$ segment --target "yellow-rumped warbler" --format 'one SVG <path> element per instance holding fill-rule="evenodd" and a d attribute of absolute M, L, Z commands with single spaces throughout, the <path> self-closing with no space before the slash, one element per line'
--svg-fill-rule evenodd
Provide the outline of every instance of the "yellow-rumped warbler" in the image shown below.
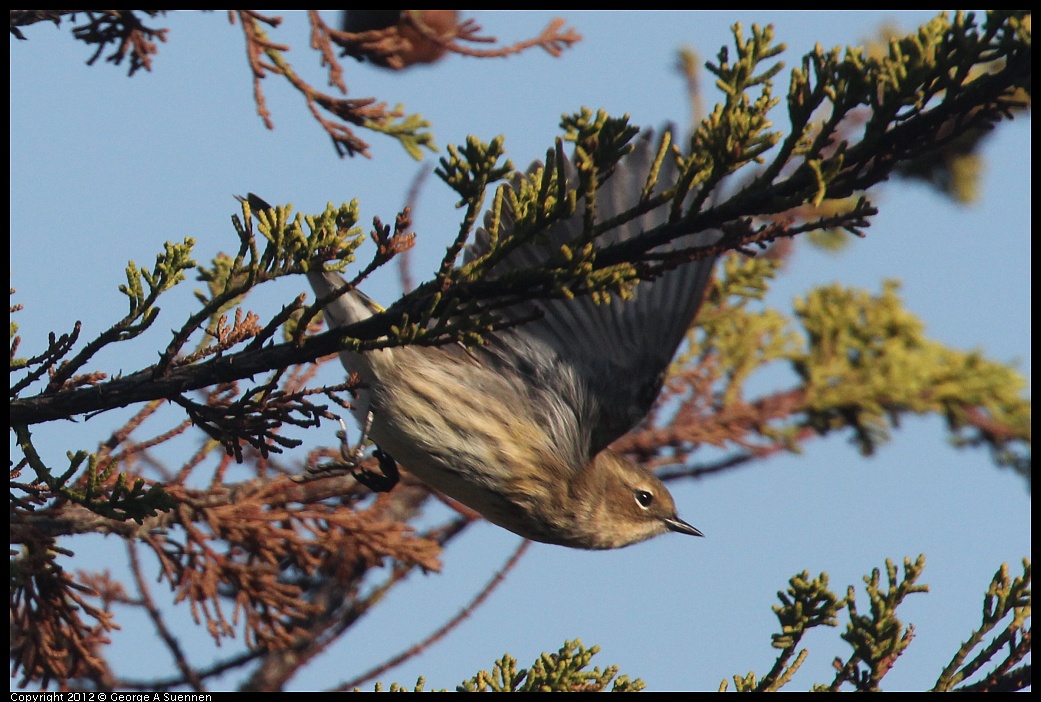
<path fill-rule="evenodd" d="M 644 418 L 660 390 L 666 368 L 695 317 L 711 274 L 713 258 L 688 262 L 637 285 L 629 301 L 613 294 L 611 303 L 597 304 L 589 297 L 533 301 L 505 310 L 506 319 L 529 320 L 489 336 L 486 345 L 475 348 L 406 346 L 362 353 L 341 352 L 344 367 L 363 381 L 353 410 L 374 443 L 424 483 L 482 514 L 487 520 L 529 539 L 583 549 L 619 548 L 669 531 L 700 536 L 701 532 L 677 516 L 674 500 L 659 478 L 606 447 Z M 596 193 L 596 217 L 602 222 L 636 205 L 657 152 L 645 134 Z M 538 265 L 583 231 L 583 205 L 572 217 L 551 227 L 544 240 L 516 249 L 492 269 L 492 276 Z M 371 316 L 376 308 L 368 298 L 353 289 L 325 306 L 328 325 L 339 327 Z M 668 204 L 605 233 L 598 246 L 630 239 L 666 221 Z M 345 286 L 340 274 L 314 271 L 307 275 L 317 295 L 326 296 Z M 670 187 L 678 171 L 671 152 L 662 165 L 659 181 Z M 713 244 L 720 234 L 710 232 L 684 237 L 684 246 Z M 500 237 L 512 228 L 513 214 L 503 207 Z M 476 252 L 487 246 L 488 232 L 478 231 Z"/>

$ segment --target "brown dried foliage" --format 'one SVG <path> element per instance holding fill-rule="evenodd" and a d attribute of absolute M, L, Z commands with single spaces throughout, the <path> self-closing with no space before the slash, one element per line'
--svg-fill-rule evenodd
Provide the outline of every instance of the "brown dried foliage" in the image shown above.
<path fill-rule="evenodd" d="M 329 84 L 345 97 L 349 92 L 342 58 L 348 57 L 397 71 L 420 63 L 431 63 L 450 53 L 483 58 L 508 56 L 538 47 L 555 56 L 581 39 L 580 35 L 556 18 L 536 37 L 507 45 L 497 45 L 497 38 L 482 36 L 482 28 L 472 20 L 460 20 L 457 10 L 345 11 L 342 31 L 329 25 L 318 11 L 310 10 L 308 14 L 311 31 L 310 47 L 319 53 Z M 315 87 L 296 70 L 286 56 L 292 47 L 272 40 L 267 33 L 278 30 L 283 18 L 251 10 L 228 10 L 229 22 L 241 25 L 251 72 L 258 114 L 269 129 L 275 128 L 261 82 L 270 75 L 280 76 L 303 97 L 311 113 L 330 138 L 339 156 L 369 155 L 369 144 L 354 131 L 358 126 L 380 130 L 406 115 L 374 97 L 351 98 L 334 96 Z M 169 10 L 11 10 L 9 30 L 18 39 L 27 39 L 21 28 L 45 21 L 60 25 L 64 18 L 75 23 L 85 16 L 85 21 L 73 27 L 73 37 L 96 48 L 87 63 L 92 65 L 110 48 L 105 60 L 119 66 L 128 58 L 130 76 L 142 68 L 150 71 L 160 43 L 167 41 L 169 29 L 147 26 L 146 21 L 166 14 Z M 476 49 L 472 46 L 489 44 L 491 48 Z"/>
<path fill-rule="evenodd" d="M 468 47 L 467 43 L 496 43 L 494 38 L 480 36 L 481 28 L 470 19 L 459 23 L 457 10 L 421 11 L 346 11 L 344 27 L 363 31 L 338 30 L 328 25 L 318 11 L 311 10 L 308 15 L 311 26 L 311 47 L 320 53 L 322 65 L 328 70 L 327 82 L 345 96 L 349 93 L 341 57 L 349 56 L 384 67 L 399 70 L 418 63 L 430 63 L 449 53 L 483 57 L 502 57 L 538 46 L 555 56 L 581 39 L 574 30 L 565 28 L 562 20 L 554 20 L 538 37 L 511 45 L 478 51 Z M 283 55 L 290 47 L 271 43 L 263 27 L 277 28 L 282 19 L 262 15 L 254 11 L 236 11 L 228 16 L 233 23 L 237 18 L 243 28 L 250 63 L 254 76 L 254 92 L 259 114 L 269 129 L 274 126 L 260 83 L 269 73 L 283 76 L 304 98 L 312 114 L 333 141 L 334 147 L 340 156 L 369 155 L 369 144 L 358 136 L 350 126 L 385 125 L 406 115 L 371 97 L 357 99 L 339 98 L 316 89 L 295 71 Z M 374 21 L 360 15 L 381 15 Z"/>
<path fill-rule="evenodd" d="M 21 675 L 24 681 L 34 680 L 45 686 L 52 681 L 64 682 L 74 678 L 104 678 L 107 668 L 101 647 L 109 642 L 106 633 L 117 627 L 108 608 L 93 605 L 88 598 L 96 596 L 100 591 L 78 581 L 56 562 L 58 556 L 72 555 L 69 551 L 56 546 L 52 540 L 43 537 L 33 544 L 25 543 L 23 553 L 12 567 L 10 594 L 12 675 Z"/>
<path fill-rule="evenodd" d="M 100 492 L 111 486 L 116 471 L 162 480 L 177 508 L 137 523 L 108 520 L 83 507 L 57 498 L 41 485 L 28 486 L 33 499 L 23 499 L 12 511 L 12 539 L 24 548 L 13 560 L 11 598 L 15 669 L 23 684 L 81 681 L 104 688 L 137 686 L 134 681 L 114 679 L 105 662 L 106 633 L 115 627 L 111 605 L 145 610 L 182 671 L 175 684 L 200 689 L 208 674 L 190 667 L 168 620 L 183 615 L 181 606 L 165 611 L 155 604 L 148 586 L 158 568 L 160 581 L 216 641 L 240 635 L 253 653 L 228 657 L 217 665 L 239 665 L 292 648 L 298 657 L 312 647 L 324 647 L 328 631 L 342 623 L 344 611 L 354 611 L 354 620 L 371 605 L 371 592 L 362 590 L 362 579 L 374 569 L 391 566 L 388 581 L 392 585 L 413 569 L 438 570 L 440 545 L 437 535 L 420 536 L 404 523 L 426 496 L 425 488 L 406 488 L 374 500 L 350 476 L 296 484 L 261 451 L 245 451 L 244 466 L 255 476 L 239 483 L 228 481 L 229 469 L 242 470 L 217 442 L 206 442 L 180 466 L 170 470 L 154 457 L 153 448 L 180 438 L 189 425 L 183 421 L 146 434 L 150 425 L 168 421 L 159 403 L 150 403 L 103 443 L 96 454 L 110 476 Z M 86 533 L 110 533 L 127 540 L 134 582 L 114 582 L 107 573 L 66 573 L 56 559 L 73 553 L 56 545 L 57 537 Z M 299 396 L 300 374 L 286 374 L 280 393 Z M 215 408 L 221 395 L 212 392 L 197 406 Z M 202 480 L 206 489 L 188 487 Z"/>

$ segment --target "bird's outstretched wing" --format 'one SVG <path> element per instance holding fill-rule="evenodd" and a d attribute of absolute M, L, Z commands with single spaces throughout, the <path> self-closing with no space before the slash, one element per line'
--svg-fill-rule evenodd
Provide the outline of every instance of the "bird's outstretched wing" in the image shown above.
<path fill-rule="evenodd" d="M 573 421 L 577 424 L 560 430 L 577 431 L 587 444 L 590 458 L 645 417 L 660 390 L 664 372 L 699 310 L 715 259 L 705 258 L 680 265 L 636 286 L 633 299 L 623 300 L 615 294 L 609 304 L 597 304 L 589 297 L 533 301 L 505 311 L 507 318 L 524 319 L 538 310 L 540 317 L 495 335 L 484 350 L 491 362 L 526 378 L 537 405 L 539 396 L 550 398 L 554 393 L 575 411 L 574 417 L 546 416 L 549 426 Z M 646 132 L 597 191 L 597 221 L 604 221 L 636 206 L 656 155 L 659 141 Z M 544 244 L 532 244 L 515 250 L 492 269 L 492 275 L 540 265 L 563 245 L 582 234 L 584 209 L 581 205 L 572 217 L 551 227 Z M 666 222 L 670 208 L 666 205 L 632 220 L 598 238 L 598 247 L 628 240 Z M 720 237 L 718 230 L 687 234 L 655 252 L 714 244 Z M 671 154 L 665 155 L 655 192 L 668 188 L 676 181 L 677 167 Z M 510 231 L 514 220 L 507 206 L 502 208 L 500 236 Z M 470 258 L 486 251 L 488 232 L 480 230 Z M 555 403 L 546 403 L 545 407 L 560 407 Z"/>

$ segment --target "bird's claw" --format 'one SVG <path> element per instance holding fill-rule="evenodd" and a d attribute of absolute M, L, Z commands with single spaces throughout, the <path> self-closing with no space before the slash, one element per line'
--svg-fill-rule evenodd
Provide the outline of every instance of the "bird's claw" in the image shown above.
<path fill-rule="evenodd" d="M 335 477 L 350 474 L 360 483 L 374 492 L 388 492 L 399 482 L 400 476 L 396 462 L 391 456 L 377 447 L 374 455 L 379 464 L 379 472 L 364 468 L 362 464 L 364 447 L 372 420 L 371 411 L 366 418 L 361 439 L 354 447 L 347 442 L 347 430 L 343 420 L 339 420 L 342 429 L 335 434 L 340 440 L 340 452 L 343 460 L 336 462 L 307 467 L 304 475 L 293 479 L 299 482 L 303 482 L 326 477 Z"/>
<path fill-rule="evenodd" d="M 390 455 L 377 448 L 374 454 L 379 464 L 380 471 L 377 472 L 363 468 L 358 464 L 351 473 L 357 481 L 374 492 L 388 492 L 400 481 L 400 476 L 396 462 Z"/>

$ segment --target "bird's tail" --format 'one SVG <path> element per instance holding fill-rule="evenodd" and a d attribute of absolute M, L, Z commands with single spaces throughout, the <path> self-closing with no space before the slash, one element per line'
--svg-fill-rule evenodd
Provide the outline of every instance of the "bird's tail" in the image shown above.
<path fill-rule="evenodd" d="M 330 328 L 339 327 L 366 319 L 381 310 L 379 306 L 367 296 L 357 290 L 352 290 L 341 295 L 327 304 L 323 310 Z M 344 287 L 346 282 L 338 273 L 321 271 L 312 271 L 307 273 L 308 279 L 315 293 L 319 298 L 327 296 Z"/>

